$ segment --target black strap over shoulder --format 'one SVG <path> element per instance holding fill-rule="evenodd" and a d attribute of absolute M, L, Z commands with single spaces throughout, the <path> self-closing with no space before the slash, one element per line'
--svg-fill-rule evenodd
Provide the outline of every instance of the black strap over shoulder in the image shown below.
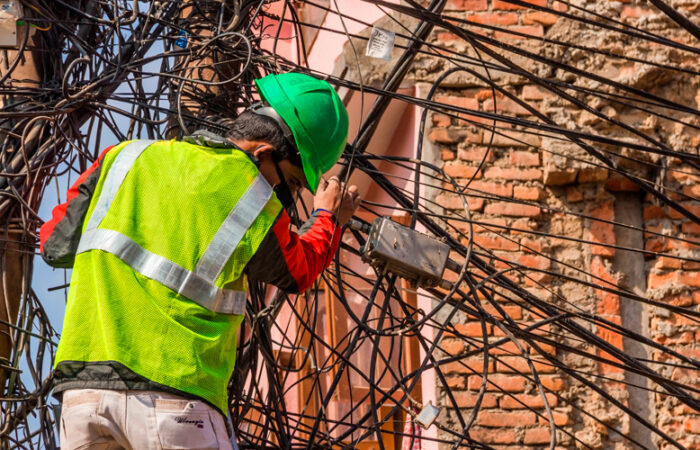
<path fill-rule="evenodd" d="M 226 138 L 216 133 L 203 129 L 201 129 L 194 132 L 190 135 L 183 138 L 183 141 L 193 144 L 213 148 L 237 148 L 235 144 Z"/>

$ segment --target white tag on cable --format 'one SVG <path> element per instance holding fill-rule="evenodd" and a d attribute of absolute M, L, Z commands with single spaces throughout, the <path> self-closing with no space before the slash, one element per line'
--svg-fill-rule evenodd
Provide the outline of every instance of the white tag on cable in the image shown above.
<path fill-rule="evenodd" d="M 366 56 L 386 60 L 391 60 L 391 53 L 394 47 L 395 33 L 378 27 L 373 27 L 370 36 L 370 38 L 367 45 Z"/>
<path fill-rule="evenodd" d="M 0 47 L 17 47 L 17 20 L 20 15 L 20 6 L 18 1 L 14 0 L 0 0 Z"/>

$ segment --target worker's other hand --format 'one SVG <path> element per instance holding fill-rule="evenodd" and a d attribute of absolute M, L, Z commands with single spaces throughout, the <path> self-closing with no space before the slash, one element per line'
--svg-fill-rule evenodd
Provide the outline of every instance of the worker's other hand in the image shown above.
<path fill-rule="evenodd" d="M 352 185 L 343 190 L 344 185 L 337 177 L 333 176 L 328 179 L 322 179 L 319 184 L 314 200 L 314 208 L 327 210 L 335 213 L 339 225 L 344 225 L 353 215 L 359 206 L 361 199 L 357 186 Z"/>

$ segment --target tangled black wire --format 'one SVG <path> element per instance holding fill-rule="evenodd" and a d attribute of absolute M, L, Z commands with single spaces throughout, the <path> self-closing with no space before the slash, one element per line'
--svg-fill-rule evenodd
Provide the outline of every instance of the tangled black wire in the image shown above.
<path fill-rule="evenodd" d="M 17 45 L 1 50 L 0 77 L 0 213 L 4 219 L 0 321 L 0 449 L 58 448 L 56 408 L 49 396 L 51 363 L 59 336 L 32 281 L 32 258 L 38 247 L 39 208 L 49 187 L 72 182 L 109 145 L 132 138 L 177 139 L 201 127 L 222 133 L 235 114 L 255 100 L 254 79 L 269 73 L 299 71 L 324 79 L 359 102 L 364 113 L 341 162 L 341 179 L 365 179 L 375 194 L 366 196 L 357 220 L 387 215 L 449 244 L 451 254 L 443 285 L 425 290 L 362 262 L 358 250 L 368 238 L 363 232 L 345 228 L 341 249 L 312 291 L 292 297 L 253 282 L 229 391 L 232 418 L 240 448 L 482 448 L 508 443 L 485 433 L 491 427 L 507 427 L 509 417 L 521 417 L 524 436 L 511 443 L 553 448 L 604 448 L 588 430 L 626 446 L 697 448 L 700 432 L 653 411 L 677 411 L 689 420 L 700 414 L 696 336 L 700 334 L 696 273 L 698 266 L 698 192 L 700 123 L 698 70 L 700 28 L 680 9 L 659 0 L 639 3 L 655 13 L 636 22 L 615 19 L 609 2 L 503 0 L 508 4 L 542 14 L 556 24 L 543 36 L 478 20 L 440 0 L 356 2 L 384 13 L 381 26 L 396 33 L 392 60 L 379 69 L 363 54 L 373 25 L 340 1 L 195 0 L 191 1 L 22 0 L 16 3 Z M 508 183 L 485 184 L 481 177 L 490 170 L 506 170 L 493 162 L 511 148 L 526 148 L 557 176 L 589 174 L 624 187 L 651 222 L 658 213 L 683 224 L 680 233 L 660 223 L 622 220 L 623 213 L 583 207 L 564 186 L 569 182 L 544 181 L 554 196 L 515 197 Z M 373 152 L 372 143 L 391 104 L 418 111 L 416 150 L 409 157 Z M 678 279 L 665 290 L 641 289 L 610 274 L 602 255 L 627 263 L 663 260 L 662 269 L 679 268 Z M 308 62 L 314 35 L 322 32 L 348 39 L 335 72 L 326 74 Z M 482 207 L 505 204 L 532 212 L 529 219 L 504 222 L 485 216 Z M 432 153 L 466 153 L 471 137 L 479 136 L 479 155 L 468 160 L 466 173 Z M 600 306 L 611 302 L 636 313 L 647 325 L 625 322 Z M 627 80 L 604 73 L 610 60 L 617 68 L 635 67 L 640 73 Z M 483 105 L 452 101 L 453 92 L 478 91 Z M 600 182 L 585 189 L 581 199 L 598 203 L 604 190 Z M 646 329 L 649 321 L 672 323 L 672 332 L 653 335 Z M 297 215 L 308 218 L 311 206 L 299 198 Z M 528 433 L 544 429 L 547 438 L 527 442 Z M 632 236 L 631 241 L 603 239 L 607 233 Z M 587 264 L 574 248 L 591 248 Z M 532 87 L 538 94 L 526 99 L 523 86 Z M 592 233 L 573 230 L 586 223 Z M 426 88 L 403 89 L 407 82 Z M 444 128 L 447 138 L 430 132 Z"/>

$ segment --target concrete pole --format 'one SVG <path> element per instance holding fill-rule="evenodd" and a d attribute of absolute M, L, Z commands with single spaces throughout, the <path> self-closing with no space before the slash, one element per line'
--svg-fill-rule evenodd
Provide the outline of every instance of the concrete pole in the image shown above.
<path fill-rule="evenodd" d="M 0 336 L 0 394 L 5 397 L 7 380 L 11 371 L 6 367 L 12 363 L 16 332 L 12 325 L 16 324 L 20 304 L 30 271 L 34 248 L 34 240 L 21 224 L 22 212 L 19 203 L 10 208 L 2 219 L 4 229 L 0 232 L 3 245 L 0 245 Z M 37 31 L 26 24 L 17 27 L 17 47 L 0 49 L 0 76 L 4 77 L 11 71 L 3 87 L 10 87 L 27 92 L 37 89 L 42 78 L 40 59 L 32 51 L 38 47 Z M 4 108 L 25 98 L 26 95 L 0 95 L 0 107 Z M 12 139 L 9 149 L 19 150 L 18 139 L 2 134 L 0 140 Z M 24 199 L 31 205 L 36 203 L 35 199 Z M 26 48 L 20 54 L 19 50 L 26 41 Z M 9 124 L 14 126 L 17 122 Z"/>

